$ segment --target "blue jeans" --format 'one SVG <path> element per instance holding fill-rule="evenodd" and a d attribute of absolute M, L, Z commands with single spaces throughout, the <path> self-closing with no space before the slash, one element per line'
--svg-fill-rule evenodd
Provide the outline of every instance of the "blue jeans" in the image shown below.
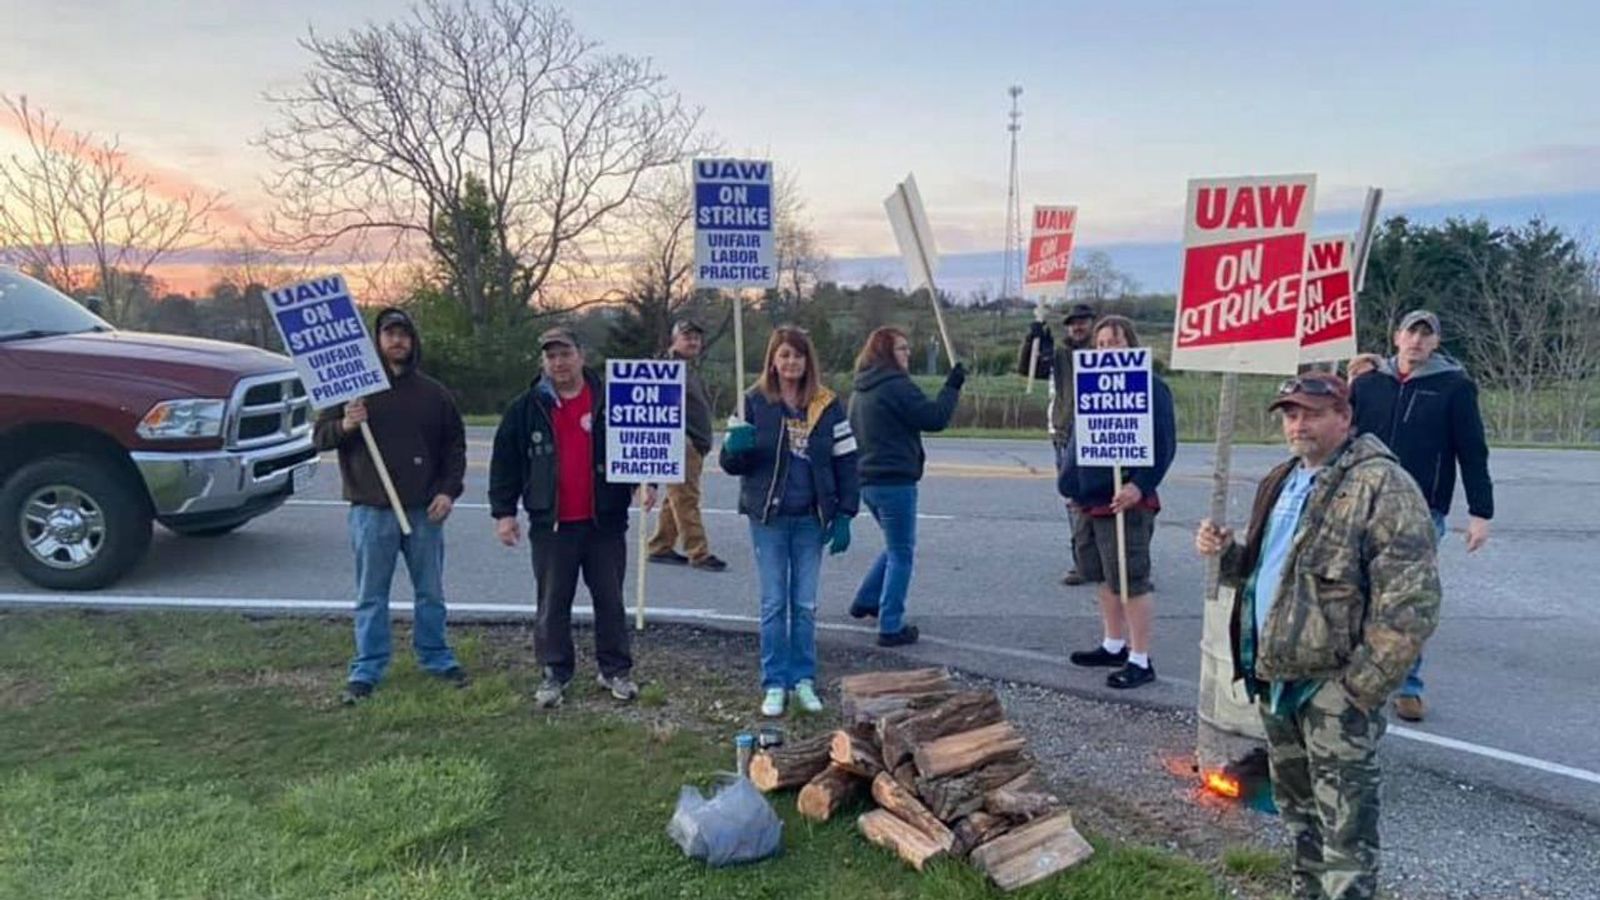
<path fill-rule="evenodd" d="M 903 630 L 905 609 L 913 568 L 916 542 L 917 484 L 903 485 L 866 485 L 861 488 L 861 497 L 884 533 L 885 549 L 879 556 L 857 590 L 853 605 L 858 609 L 877 612 L 880 635 L 894 634 Z"/>
<path fill-rule="evenodd" d="M 408 538 L 401 534 L 398 520 L 391 509 L 353 504 L 347 516 L 355 562 L 355 575 L 358 601 L 354 626 L 356 654 L 349 667 L 348 681 L 378 684 L 388 665 L 391 655 L 389 593 L 398 557 L 404 556 L 415 596 L 413 631 L 413 645 L 421 669 L 440 674 L 458 664 L 445 640 L 446 611 L 442 585 L 444 550 L 442 525 L 430 522 L 423 508 L 407 510 L 412 533 Z"/>
<path fill-rule="evenodd" d="M 749 522 L 761 593 L 760 631 L 762 688 L 790 689 L 801 680 L 816 680 L 816 605 L 823 544 L 822 526 L 814 515 L 775 516 L 766 524 L 751 516 Z"/>
<path fill-rule="evenodd" d="M 1424 682 L 1421 676 L 1421 671 L 1423 664 L 1423 659 L 1420 654 L 1408 673 L 1398 695 L 1421 698 L 1424 687 Z M 1436 546 L 1442 541 L 1446 533 L 1446 527 L 1445 516 L 1437 510 L 1432 510 L 1432 517 L 1436 535 Z"/>

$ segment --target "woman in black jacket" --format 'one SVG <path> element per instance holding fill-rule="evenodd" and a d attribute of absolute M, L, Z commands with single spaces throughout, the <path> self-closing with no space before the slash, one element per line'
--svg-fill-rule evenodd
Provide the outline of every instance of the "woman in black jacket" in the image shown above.
<path fill-rule="evenodd" d="M 725 471 L 741 478 L 739 512 L 748 517 L 761 591 L 761 666 L 764 695 L 761 711 L 766 716 L 782 716 L 790 689 L 804 712 L 819 713 L 823 705 L 815 689 L 816 669 L 815 628 L 817 590 L 824 542 L 834 554 L 843 552 L 850 543 L 850 521 L 859 509 L 855 438 L 838 398 L 824 385 L 816 354 L 804 330 L 782 326 L 771 334 L 758 384 L 744 396 L 742 422 L 730 428 L 718 460 Z"/>
<path fill-rule="evenodd" d="M 925 458 L 920 434 L 944 430 L 953 415 L 965 377 L 964 368 L 957 362 L 935 400 L 929 400 L 907 374 L 911 347 L 904 332 L 886 327 L 873 331 L 857 358 L 854 391 L 850 403 L 850 422 L 860 444 L 861 496 L 884 532 L 885 547 L 857 591 L 849 612 L 855 618 L 877 616 L 879 625 L 878 643 L 882 646 L 910 645 L 918 639 L 918 628 L 904 624 L 903 617 L 914 561 L 917 506 L 917 483 L 923 475 Z"/>

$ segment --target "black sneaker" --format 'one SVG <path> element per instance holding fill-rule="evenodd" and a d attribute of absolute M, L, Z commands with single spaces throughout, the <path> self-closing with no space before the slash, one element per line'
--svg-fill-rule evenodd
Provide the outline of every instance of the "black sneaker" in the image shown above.
<path fill-rule="evenodd" d="M 1069 661 L 1074 665 L 1082 667 L 1121 667 L 1127 663 L 1129 652 L 1125 644 L 1123 649 L 1117 653 L 1113 654 L 1100 645 L 1089 651 L 1072 652 L 1069 656 Z"/>
<path fill-rule="evenodd" d="M 688 560 L 688 565 L 692 568 L 716 572 L 727 570 L 728 564 L 713 554 L 708 554 L 697 559 Z"/>
<path fill-rule="evenodd" d="M 1152 665 L 1146 667 L 1136 665 L 1130 662 L 1121 669 L 1107 676 L 1106 682 L 1109 687 L 1117 689 L 1125 689 L 1138 687 L 1156 680 L 1156 674 Z"/>
<path fill-rule="evenodd" d="M 469 676 L 461 666 L 457 665 L 438 673 L 434 673 L 434 677 L 444 681 L 459 689 L 467 689 L 471 683 Z"/>
<path fill-rule="evenodd" d="M 1086 578 L 1075 568 L 1066 572 L 1060 579 L 1061 584 L 1068 586 L 1078 586 L 1086 583 Z"/>
<path fill-rule="evenodd" d="M 907 625 L 898 632 L 878 635 L 877 644 L 882 647 L 894 647 L 915 644 L 919 638 L 919 631 L 916 625 Z"/>
<path fill-rule="evenodd" d="M 340 702 L 347 706 L 353 706 L 373 695 L 374 688 L 372 684 L 361 681 L 349 681 L 340 695 Z"/>
<path fill-rule="evenodd" d="M 671 549 L 653 553 L 648 556 L 649 562 L 673 565 L 685 565 L 689 563 L 689 559 L 685 556 Z"/>
<path fill-rule="evenodd" d="M 878 610 L 870 608 L 858 606 L 852 602 L 848 610 L 849 616 L 855 619 L 874 618 L 878 618 Z"/>

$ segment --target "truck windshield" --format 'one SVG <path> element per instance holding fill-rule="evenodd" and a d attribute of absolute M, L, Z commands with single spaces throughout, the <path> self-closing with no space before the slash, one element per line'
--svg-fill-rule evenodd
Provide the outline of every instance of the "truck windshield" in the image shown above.
<path fill-rule="evenodd" d="M 69 297 L 44 284 L 13 269 L 0 268 L 0 342 L 90 331 L 111 331 L 111 326 Z"/>

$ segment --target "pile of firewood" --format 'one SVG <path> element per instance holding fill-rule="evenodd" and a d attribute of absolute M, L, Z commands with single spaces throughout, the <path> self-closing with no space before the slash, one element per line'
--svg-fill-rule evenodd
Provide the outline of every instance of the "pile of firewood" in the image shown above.
<path fill-rule="evenodd" d="M 943 668 L 852 675 L 841 680 L 844 729 L 757 753 L 750 766 L 751 781 L 765 793 L 799 787 L 798 808 L 809 819 L 825 821 L 852 799 L 867 792 L 879 807 L 859 817 L 857 826 L 871 842 L 890 849 L 920 871 L 931 860 L 947 856 L 967 859 L 1005 891 L 1039 881 L 1089 858 L 1093 850 L 1074 828 L 1070 814 L 1049 791 L 1027 753 L 1023 736 L 1007 720 L 993 691 L 960 691 Z"/>

